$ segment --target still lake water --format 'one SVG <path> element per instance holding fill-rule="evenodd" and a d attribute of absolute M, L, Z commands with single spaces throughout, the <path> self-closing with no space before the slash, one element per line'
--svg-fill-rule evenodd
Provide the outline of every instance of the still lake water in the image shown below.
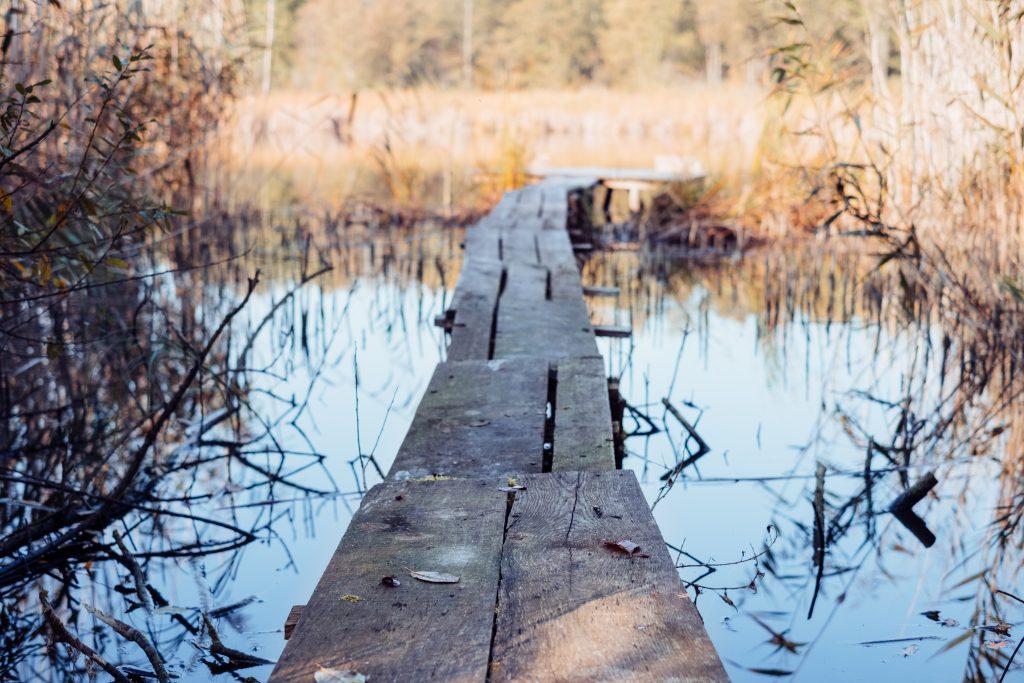
<path fill-rule="evenodd" d="M 1002 536 L 994 521 L 1017 494 L 1016 484 L 1000 478 L 1013 428 L 1013 407 L 997 406 L 993 388 L 966 393 L 955 338 L 937 314 L 903 311 L 897 289 L 862 256 L 807 246 L 753 252 L 741 259 L 699 264 L 665 254 L 612 251 L 593 255 L 583 269 L 586 283 L 621 287 L 620 297 L 590 301 L 594 321 L 633 325 L 633 339 L 600 342 L 610 375 L 621 376 L 621 392 L 632 407 L 624 428 L 655 433 L 629 437 L 624 466 L 634 470 L 733 680 L 996 680 L 1016 644 L 1024 610 L 996 589 L 1020 595 L 1021 530 Z M 253 328 L 272 313 L 256 343 L 249 399 L 287 457 L 262 464 L 283 474 L 279 483 L 247 489 L 248 477 L 215 465 L 180 485 L 210 491 L 203 513 L 259 532 L 257 540 L 231 553 L 149 563 L 150 579 L 182 614 L 239 605 L 215 621 L 226 645 L 273 661 L 284 646 L 282 623 L 292 605 L 305 603 L 365 490 L 390 466 L 436 363 L 444 359 L 445 335 L 431 323 L 445 308 L 457 279 L 463 231 L 426 222 L 411 228 L 309 232 L 322 260 L 335 268 L 288 296 L 299 274 L 300 252 L 284 248 L 273 220 L 245 239 L 255 247 L 244 267 L 264 269 L 264 285 L 251 303 L 241 327 Z M 914 508 L 937 539 L 930 548 L 884 511 L 904 488 L 933 470 L 940 484 Z M 168 620 L 157 640 L 185 681 L 210 679 L 190 635 Z M 698 461 L 675 472 L 694 444 L 661 401 L 667 398 L 711 447 Z M 95 601 L 118 613 L 111 575 L 90 585 Z M 260 665 L 231 675 L 265 681 L 271 667 Z M 121 650 L 122 661 L 144 664 L 135 651 Z M 1024 680 L 1020 661 L 1005 680 Z M 192 534 L 187 526 L 168 528 L 168 536 Z M 825 547 L 816 552 L 816 529 Z"/>

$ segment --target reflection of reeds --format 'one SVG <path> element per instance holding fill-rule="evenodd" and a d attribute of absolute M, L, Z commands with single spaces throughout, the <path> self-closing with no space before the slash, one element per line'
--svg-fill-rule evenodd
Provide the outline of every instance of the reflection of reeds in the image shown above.
<path fill-rule="evenodd" d="M 971 592 L 975 602 L 969 629 L 951 638 L 946 648 L 965 646 L 967 680 L 997 680 L 1013 652 L 984 645 L 1019 609 L 999 592 L 1019 585 L 1024 543 L 1021 440 L 1024 433 L 1024 416 L 1019 407 L 1024 385 L 1017 368 L 1024 340 L 1006 335 L 1004 323 L 966 314 L 950 301 L 960 292 L 933 293 L 894 268 L 878 268 L 877 256 L 857 250 L 826 250 L 806 244 L 786 253 L 768 249 L 751 251 L 740 261 L 713 264 L 677 261 L 655 254 L 614 252 L 594 254 L 584 267 L 585 283 L 618 287 L 621 292 L 617 309 L 592 301 L 597 319 L 626 314 L 640 335 L 654 317 L 659 328 L 678 326 L 706 341 L 714 336 L 706 312 L 729 318 L 755 317 L 760 351 L 781 368 L 803 364 L 804 340 L 812 326 L 825 334 L 831 348 L 842 349 L 854 333 L 873 344 L 869 378 L 839 393 L 831 405 L 824 405 L 808 444 L 826 455 L 840 447 L 863 453 L 863 467 L 826 461 L 818 470 L 749 479 L 779 493 L 782 540 L 765 563 L 767 592 L 778 582 L 786 592 L 825 599 L 827 613 L 842 608 L 834 596 L 847 594 L 854 578 L 874 563 L 886 572 L 887 552 L 903 529 L 887 513 L 889 505 L 921 478 L 921 490 L 932 486 L 925 473 L 935 471 L 938 496 L 922 503 L 921 516 L 937 543 L 929 552 L 949 555 L 952 569 L 942 580 L 945 591 Z M 692 483 L 701 479 L 687 462 L 688 452 L 677 443 L 667 449 L 678 461 L 664 463 L 665 473 Z M 676 320 L 680 308 L 671 301 L 692 303 L 697 314 Z M 1000 477 L 977 476 L 992 459 L 998 463 Z M 901 377 L 896 394 L 884 377 Z M 668 431 L 643 438 L 676 438 Z M 989 519 L 970 516 L 989 513 Z"/>
<path fill-rule="evenodd" d="M 344 332 L 348 310 L 331 309 L 329 296 L 310 296 L 311 287 L 345 291 L 371 279 L 426 293 L 452 285 L 458 269 L 460 231 L 391 224 L 391 218 L 410 220 L 407 214 L 390 215 L 369 207 L 341 214 L 244 211 L 232 220 L 220 214 L 188 226 L 204 239 L 154 241 L 143 254 L 156 270 L 170 270 L 164 275 L 106 287 L 60 312 L 70 332 L 61 355 L 43 361 L 0 363 L 2 386 L 18 389 L 0 394 L 0 408 L 5 416 L 2 445 L 7 456 L 0 478 L 7 503 L 0 510 L 2 609 L 9 634 L 40 624 L 34 585 L 49 586 L 53 612 L 69 626 L 52 634 L 66 643 L 85 626 L 74 619 L 88 586 L 90 606 L 145 635 L 162 654 L 172 655 L 186 634 L 198 637 L 213 666 L 225 671 L 258 663 L 218 641 L 200 617 L 219 618 L 234 610 L 207 604 L 154 619 L 153 629 L 140 627 L 148 610 L 131 610 L 146 592 L 158 612 L 169 605 L 155 585 L 165 577 L 173 583 L 180 559 L 216 557 L 216 587 L 204 586 L 199 594 L 221 595 L 238 569 L 239 550 L 258 537 L 275 538 L 280 525 L 301 514 L 311 525 L 312 501 L 357 498 L 360 491 L 340 491 L 333 471 L 306 432 L 311 395 L 354 341 Z M 48 670 L 42 638 L 26 638 L 23 646 L 0 654 L 4 670 Z M 380 298 L 368 323 L 393 329 L 396 342 L 404 337 L 408 304 Z M 259 267 L 263 270 L 256 309 L 235 312 L 247 297 L 247 277 Z M 135 588 L 124 595 L 99 589 L 103 585 L 119 585 L 118 571 L 127 571 Z M 55 677 L 77 675 L 75 662 L 61 657 L 52 664 Z M 32 353 L 32 343 L 7 341 L 5 359 Z M 118 664 L 117 637 L 96 650 L 99 656 Z M 304 393 L 286 380 L 300 366 L 309 380 Z M 110 539 L 112 522 L 129 529 L 125 539 Z M 377 397 L 364 386 L 364 399 Z M 88 534 L 77 528 L 88 520 Z"/>

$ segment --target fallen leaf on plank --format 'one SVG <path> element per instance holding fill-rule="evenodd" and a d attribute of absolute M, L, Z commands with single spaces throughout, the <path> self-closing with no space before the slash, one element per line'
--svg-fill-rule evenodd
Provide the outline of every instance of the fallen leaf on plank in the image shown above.
<path fill-rule="evenodd" d="M 440 572 L 432 571 L 423 571 L 408 569 L 410 575 L 418 580 L 431 583 L 458 583 L 460 579 L 456 576 Z"/>
<path fill-rule="evenodd" d="M 329 668 L 321 666 L 319 670 L 314 674 L 315 683 L 366 683 L 366 676 L 355 671 Z"/>
<path fill-rule="evenodd" d="M 357 603 L 362 601 L 361 597 L 351 594 L 346 594 L 341 597 L 341 599 L 352 603 Z"/>
<path fill-rule="evenodd" d="M 619 541 L 607 540 L 604 541 L 604 545 L 609 548 L 622 552 L 632 557 L 651 557 L 645 553 L 640 553 L 641 547 L 637 544 L 629 540 L 624 539 Z"/>

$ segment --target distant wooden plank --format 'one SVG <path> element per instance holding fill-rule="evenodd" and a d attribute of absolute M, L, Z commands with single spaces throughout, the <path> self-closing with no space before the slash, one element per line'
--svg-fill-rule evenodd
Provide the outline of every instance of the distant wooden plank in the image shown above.
<path fill-rule="evenodd" d="M 372 681 L 415 681 L 436 680 L 481 683 L 485 680 L 494 616 L 494 607 L 507 498 L 491 481 L 463 480 L 449 481 L 384 483 L 369 491 L 314 592 L 270 679 L 271 683 L 309 683 L 320 666 L 357 671 Z M 424 583 L 409 576 L 405 568 L 449 573 L 461 578 L 457 584 Z M 380 584 L 385 575 L 397 576 L 402 585 L 393 588 Z"/>
<path fill-rule="evenodd" d="M 546 299 L 547 293 L 548 269 L 538 263 L 527 263 L 513 262 L 505 264 L 506 272 L 506 279 L 499 306 L 503 304 L 508 305 L 524 304 L 529 305 L 537 304 Z"/>
<path fill-rule="evenodd" d="M 515 221 L 518 222 L 529 220 L 537 220 L 539 225 L 539 219 L 542 213 L 543 201 L 543 190 L 541 186 L 535 184 L 524 187 L 516 191 L 518 198 L 515 214 Z"/>
<path fill-rule="evenodd" d="M 448 360 L 487 360 L 490 352 L 492 324 L 498 298 L 503 267 L 498 261 L 477 258 L 468 260 L 464 263 L 449 311 L 454 313 L 451 317 L 451 338 L 447 353 Z"/>
<path fill-rule="evenodd" d="M 542 211 L 542 229 L 564 231 L 568 212 L 568 197 L 569 187 L 562 184 L 541 184 L 544 199 Z"/>
<path fill-rule="evenodd" d="M 527 488 L 514 496 L 502 558 L 502 571 L 490 681 L 691 681 L 712 682 L 729 681 L 695 609 L 684 590 L 633 472 L 616 471 L 600 473 L 565 472 L 523 477 L 518 481 Z M 604 541 L 626 540 L 639 544 L 648 557 L 629 557 L 605 546 Z"/>
<path fill-rule="evenodd" d="M 551 299 L 556 300 L 571 300 L 577 303 L 578 310 L 587 311 L 582 295 L 582 285 L 579 271 L 570 266 L 562 266 L 551 271 Z"/>
<path fill-rule="evenodd" d="M 289 640 L 293 634 L 303 612 L 305 605 L 293 605 L 287 616 L 284 625 L 284 639 Z"/>
<path fill-rule="evenodd" d="M 546 177 L 545 182 L 553 181 L 561 177 L 569 178 L 580 177 L 596 178 L 599 182 L 632 181 L 656 183 L 686 182 L 700 179 L 704 177 L 704 173 L 699 171 L 695 172 L 660 171 L 660 170 L 636 168 L 584 167 L 549 167 L 538 166 L 527 168 L 527 174 L 536 177 Z"/>
<path fill-rule="evenodd" d="M 501 232 L 499 228 L 490 224 L 479 224 L 468 229 L 464 241 L 463 264 L 468 263 L 476 259 L 495 260 L 501 260 Z"/>
<path fill-rule="evenodd" d="M 544 432 L 548 391 L 548 365 L 535 359 L 447 362 L 437 367 L 388 475 L 388 479 L 406 479 L 434 475 L 466 477 L 487 476 L 495 478 L 542 471 Z"/>
<path fill-rule="evenodd" d="M 620 289 L 617 287 L 606 287 L 589 285 L 582 287 L 583 295 L 595 297 L 617 297 L 620 293 Z"/>
<path fill-rule="evenodd" d="M 592 189 L 591 188 L 600 183 L 600 178 L 595 175 L 588 175 L 584 173 L 565 173 L 561 174 L 546 175 L 537 185 L 547 188 L 555 187 L 564 189 L 567 193 L 575 191 Z M 528 168 L 528 173 L 533 173 Z"/>
<path fill-rule="evenodd" d="M 539 231 L 539 219 L 531 219 L 530 224 L 526 225 L 507 226 L 502 232 L 503 247 L 502 252 L 502 260 L 506 263 L 539 264 L 539 248 L 537 238 Z"/>
<path fill-rule="evenodd" d="M 549 359 L 598 356 L 598 352 L 586 306 L 581 298 L 548 298 L 548 269 L 537 266 L 510 264 L 507 269 L 505 289 L 499 300 L 496 332 L 494 340 L 494 358 L 516 358 L 531 357 Z"/>
<path fill-rule="evenodd" d="M 544 230 L 536 237 L 540 254 L 540 262 L 544 265 L 551 268 L 565 268 L 578 272 L 579 270 L 571 241 L 567 232 L 563 229 L 558 231 Z"/>
<path fill-rule="evenodd" d="M 620 338 L 628 338 L 632 336 L 632 328 L 628 326 L 608 325 L 594 325 L 594 334 L 599 337 Z"/>
<path fill-rule="evenodd" d="M 614 443 L 611 426 L 611 412 L 608 396 L 608 388 L 603 359 L 598 357 L 566 359 L 557 362 L 557 375 L 552 466 L 553 471 L 602 471 L 615 469 Z"/>

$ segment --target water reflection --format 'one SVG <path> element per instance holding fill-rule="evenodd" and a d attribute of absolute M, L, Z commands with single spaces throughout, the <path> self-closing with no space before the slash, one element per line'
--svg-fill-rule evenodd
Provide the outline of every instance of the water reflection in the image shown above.
<path fill-rule="evenodd" d="M 628 342 L 604 341 L 602 350 L 632 407 L 625 429 L 646 434 L 628 439 L 626 465 L 638 473 L 714 641 L 735 680 L 783 677 L 798 680 L 888 680 L 901 676 L 931 680 L 998 680 L 1018 641 L 1008 631 L 1023 615 L 1017 596 L 1022 556 L 1019 387 L 1013 372 L 1017 346 L 997 348 L 975 330 L 959 328 L 939 306 L 906 296 L 906 283 L 861 254 L 804 249 L 749 254 L 743 260 L 695 265 L 656 254 L 608 253 L 594 257 L 585 267 L 588 282 L 622 289 L 617 302 L 591 301 L 597 320 L 634 326 L 634 338 Z M 912 508 L 924 526 L 887 514 L 890 504 L 932 472 L 939 483 Z M 706 454 L 690 428 L 711 446 Z M 1019 661 L 1006 679 L 1021 675 Z"/>
<path fill-rule="evenodd" d="M 32 388 L 27 399 L 6 403 L 5 480 L 3 631 L 5 641 L 0 668 L 18 680 L 76 680 L 111 663 L 131 678 L 178 674 L 178 680 L 208 681 L 212 675 L 263 680 L 284 643 L 281 628 L 290 607 L 307 599 L 363 491 L 381 479 L 405 432 L 432 369 L 443 353 L 443 339 L 429 321 L 444 305 L 458 273 L 461 231 L 428 222 L 400 228 L 376 214 L 253 213 L 200 225 L 152 251 L 153 269 L 174 271 L 134 286 L 149 288 L 144 297 L 133 291 L 124 297 L 141 332 L 124 343 L 129 353 L 156 354 L 161 345 L 180 345 L 181 351 L 140 365 L 133 382 L 151 381 L 154 393 L 178 386 L 194 362 L 199 380 L 168 418 L 159 440 L 139 455 L 139 474 L 123 493 L 105 481 L 125 480 L 125 453 L 137 453 L 145 438 L 132 421 L 153 419 L 134 384 L 122 392 L 106 376 L 124 366 L 85 352 L 68 354 L 3 373 Z M 96 384 L 81 413 L 110 427 L 111 437 L 89 441 L 95 455 L 60 446 L 70 420 L 59 413 L 41 418 L 29 409 L 82 382 Z M 259 269 L 260 282 L 207 354 L 192 354 L 247 296 L 248 280 Z M 68 526 L 97 516 L 103 515 L 88 534 L 65 537 Z M 72 384 L 53 372 L 57 362 L 78 379 Z M 90 310 L 77 312 L 84 318 L 111 304 L 109 295 Z M 106 354 L 119 353 L 119 347 L 88 346 Z M 198 263 L 219 264 L 201 269 L 181 269 Z"/>
<path fill-rule="evenodd" d="M 698 264 L 665 252 L 609 252 L 593 255 L 584 266 L 587 283 L 621 288 L 619 298 L 590 301 L 597 322 L 633 325 L 631 341 L 601 341 L 611 374 L 622 377 L 629 467 L 637 472 L 717 647 L 736 681 L 780 676 L 809 681 L 866 679 L 997 680 L 1020 640 L 1013 631 L 1024 615 L 1018 602 L 1024 502 L 1016 347 L 955 319 L 936 297 L 907 296 L 910 283 L 861 254 L 808 246 Z M 182 235 L 151 253 L 154 270 L 210 261 L 221 266 L 170 273 L 145 286 L 132 283 L 107 318 L 86 307 L 73 314 L 111 327 L 147 301 L 143 333 L 105 350 L 140 354 L 139 374 L 104 384 L 104 359 L 84 352 L 4 368 L 8 386 L 32 387 L 30 399 L 10 402 L 5 439 L 5 544 L 64 500 L 34 482 L 67 465 L 75 421 L 41 420 L 33 412 L 66 390 L 50 364 L 66 364 L 79 385 L 97 384 L 82 424 L 130 424 L 138 384 L 152 368 L 143 359 L 162 344 L 180 348 L 150 381 L 173 389 L 200 342 L 247 292 L 247 279 L 259 268 L 262 281 L 201 369 L 205 388 L 174 416 L 146 466 L 151 488 L 102 532 L 33 564 L 6 552 L 1 666 L 18 680 L 63 681 L 97 666 L 57 645 L 50 660 L 36 588 L 47 588 L 55 617 L 125 672 L 155 670 L 142 649 L 102 623 L 106 615 L 143 633 L 181 680 L 265 678 L 284 643 L 280 628 L 290 607 L 306 601 L 361 496 L 389 467 L 445 342 L 431 320 L 444 309 L 458 273 L 462 232 L 427 222 L 395 228 L 392 217 L 368 210 L 364 213 L 245 212 Z M 118 431 L 83 455 L 78 485 L 102 483 Z M 936 483 L 912 506 L 902 525 L 888 507 L 933 472 Z M 162 317 L 174 320 L 178 347 L 153 333 Z M 79 514 L 91 515 L 98 497 L 69 497 Z M 1006 680 L 1022 677 L 1019 661 Z"/>

